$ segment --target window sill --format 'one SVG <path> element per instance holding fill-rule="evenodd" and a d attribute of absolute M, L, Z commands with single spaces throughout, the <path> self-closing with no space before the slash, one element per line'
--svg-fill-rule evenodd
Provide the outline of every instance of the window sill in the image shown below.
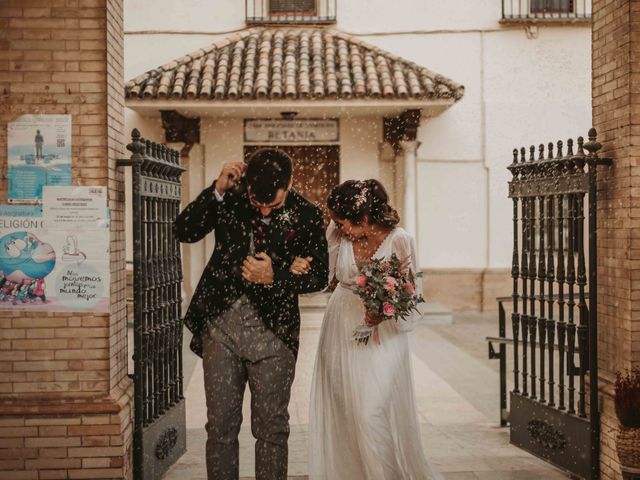
<path fill-rule="evenodd" d="M 332 17 L 325 18 L 317 17 L 297 16 L 297 18 L 293 18 L 291 17 L 274 15 L 274 16 L 265 18 L 261 17 L 246 17 L 246 24 L 250 26 L 253 25 L 294 25 L 298 24 L 309 25 L 330 25 L 336 23 L 336 18 Z"/>
<path fill-rule="evenodd" d="M 564 17 L 560 18 L 548 17 L 524 17 L 503 18 L 498 22 L 502 25 L 589 25 L 592 21 L 592 17 Z"/>

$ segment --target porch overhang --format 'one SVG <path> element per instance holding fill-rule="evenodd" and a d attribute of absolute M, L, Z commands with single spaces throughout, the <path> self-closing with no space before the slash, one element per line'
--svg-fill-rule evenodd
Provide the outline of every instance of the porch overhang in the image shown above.
<path fill-rule="evenodd" d="M 463 97 L 464 87 L 448 78 L 345 33 L 322 27 L 258 27 L 247 29 L 140 75 L 129 81 L 125 86 L 126 106 L 145 115 L 158 115 L 159 110 L 173 110 L 186 116 L 275 117 L 284 111 L 295 111 L 301 117 L 356 116 L 367 115 L 396 116 L 408 110 L 420 110 L 424 118 L 437 115 Z"/>
<path fill-rule="evenodd" d="M 319 101 L 315 100 L 240 100 L 232 102 L 202 102 L 198 100 L 153 100 L 131 99 L 126 100 L 126 106 L 146 117 L 153 117 L 160 116 L 160 110 L 173 110 L 187 117 L 216 117 L 231 118 L 235 117 L 252 118 L 279 118 L 283 112 L 296 112 L 296 118 L 332 118 L 346 116 L 380 116 L 387 117 L 399 115 L 408 110 L 420 110 L 423 118 L 435 117 L 454 104 L 456 100 L 450 98 L 437 99 L 378 100 L 374 99 L 330 100 Z"/>

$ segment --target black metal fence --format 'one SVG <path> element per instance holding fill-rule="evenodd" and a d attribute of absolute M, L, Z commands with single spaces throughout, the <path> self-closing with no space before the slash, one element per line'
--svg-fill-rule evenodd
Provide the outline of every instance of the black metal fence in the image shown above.
<path fill-rule="evenodd" d="M 534 21 L 538 20 L 561 21 L 569 21 L 590 20 L 592 16 L 592 0 L 502 0 L 502 19 L 506 21 Z"/>
<path fill-rule="evenodd" d="M 182 277 L 180 246 L 172 232 L 172 225 L 179 212 L 181 193 L 180 178 L 184 168 L 179 164 L 180 155 L 178 151 L 142 138 L 135 128 L 132 133 L 132 141 L 126 148 L 132 152 L 131 159 L 119 160 L 118 165 L 132 167 L 133 250 L 134 256 L 134 373 L 135 405 L 134 428 L 134 479 L 158 479 L 186 449 L 185 411 L 183 388 L 181 299 Z"/>
<path fill-rule="evenodd" d="M 336 22 L 336 4 L 337 0 L 245 0 L 246 22 L 249 24 L 330 24 Z"/>
<path fill-rule="evenodd" d="M 505 310 L 506 297 L 499 299 L 499 337 L 489 338 L 489 357 L 500 359 L 501 381 L 501 424 L 510 423 L 511 442 L 581 478 L 598 479 L 599 461 L 599 419 L 597 361 L 597 287 L 596 260 L 597 238 L 596 220 L 597 206 L 596 185 L 597 165 L 610 164 L 610 159 L 599 159 L 597 153 L 601 146 L 597 141 L 595 129 L 590 129 L 588 141 L 568 139 L 566 149 L 562 141 L 513 151 L 513 163 L 508 167 L 513 177 L 509 185 L 509 196 L 513 202 L 513 230 L 511 320 L 512 339 L 506 339 L 507 321 Z M 513 371 L 509 411 L 507 407 L 507 345 L 512 345 L 511 364 Z M 492 343 L 501 345 L 497 352 Z"/>

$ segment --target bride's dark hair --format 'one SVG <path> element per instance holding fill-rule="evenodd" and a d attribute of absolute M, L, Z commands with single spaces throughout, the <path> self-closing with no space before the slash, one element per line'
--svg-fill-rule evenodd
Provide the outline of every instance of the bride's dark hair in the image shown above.
<path fill-rule="evenodd" d="M 394 228 L 400 221 L 398 213 L 389 203 L 389 197 L 384 187 L 378 180 L 369 179 L 364 181 L 354 180 L 348 180 L 333 188 L 327 200 L 327 206 L 338 218 L 349 221 L 355 224 L 360 224 L 366 217 L 370 223 L 374 223 L 386 228 Z"/>

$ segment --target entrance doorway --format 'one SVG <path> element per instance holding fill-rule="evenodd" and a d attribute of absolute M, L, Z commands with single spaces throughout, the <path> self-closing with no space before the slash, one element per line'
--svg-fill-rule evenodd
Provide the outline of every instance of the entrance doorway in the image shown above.
<path fill-rule="evenodd" d="M 339 145 L 299 146 L 275 146 L 252 145 L 244 147 L 245 160 L 254 152 L 261 148 L 276 148 L 286 153 L 293 159 L 293 188 L 322 209 L 326 226 L 329 222 L 329 217 L 326 205 L 326 200 L 332 188 L 339 183 L 340 174 Z"/>

